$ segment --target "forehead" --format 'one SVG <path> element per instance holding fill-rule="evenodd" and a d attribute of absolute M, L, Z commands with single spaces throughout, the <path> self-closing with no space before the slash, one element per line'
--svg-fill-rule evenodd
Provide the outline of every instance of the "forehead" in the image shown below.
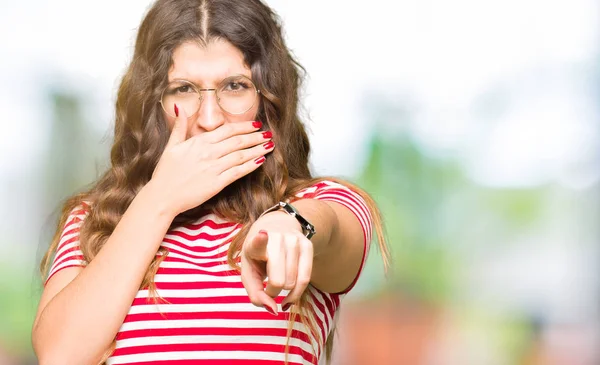
<path fill-rule="evenodd" d="M 251 71 L 244 62 L 244 57 L 240 50 L 227 41 L 218 39 L 209 42 L 206 46 L 202 46 L 194 42 L 186 42 L 177 47 L 173 53 L 173 64 L 169 71 L 168 75 L 169 81 L 176 79 L 185 79 L 201 85 L 212 84 L 216 84 L 228 76 L 242 74 L 251 77 Z"/>

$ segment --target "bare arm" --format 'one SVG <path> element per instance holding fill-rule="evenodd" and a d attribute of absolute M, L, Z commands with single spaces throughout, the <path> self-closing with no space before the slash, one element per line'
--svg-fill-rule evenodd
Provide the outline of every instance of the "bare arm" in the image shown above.
<path fill-rule="evenodd" d="M 346 207 L 338 203 L 329 201 L 321 201 L 313 199 L 304 199 L 297 202 L 298 210 L 308 218 L 323 234 L 315 236 L 313 240 L 315 254 L 311 278 L 311 284 L 321 290 L 331 293 L 338 293 L 348 289 L 357 275 L 365 253 L 365 242 L 361 225 L 358 218 Z"/>
<path fill-rule="evenodd" d="M 271 138 L 256 130 L 261 127 L 252 121 L 226 124 L 210 132 L 186 140 L 187 116 L 182 111 L 173 128 L 170 139 L 149 183 L 139 192 L 98 254 L 85 268 L 66 268 L 56 273 L 49 279 L 42 295 L 32 333 L 33 346 L 41 365 L 87 364 L 96 365 L 113 340 L 124 320 L 146 272 L 156 253 L 174 217 L 181 212 L 202 204 L 232 182 L 253 171 L 265 160 L 259 158 L 273 150 L 262 146 L 265 140 Z"/>
<path fill-rule="evenodd" d="M 292 203 L 308 221 L 314 224 L 317 234 L 311 239 L 313 250 L 312 268 L 310 272 L 310 283 L 319 289 L 331 293 L 342 292 L 348 288 L 356 277 L 362 262 L 365 252 L 365 241 L 360 221 L 352 211 L 341 204 L 331 201 L 322 201 L 315 199 L 301 199 Z M 281 211 L 276 211 L 266 215 L 257 222 L 250 232 L 250 236 L 261 229 L 268 231 L 275 227 L 288 227 L 292 230 L 302 231 L 296 219 Z M 279 289 L 282 285 L 276 285 Z"/>
<path fill-rule="evenodd" d="M 290 291 L 281 303 L 283 311 L 298 300 L 309 284 L 323 291 L 331 293 L 344 293 L 350 290 L 356 281 L 367 254 L 371 233 L 371 220 L 369 208 L 359 195 L 342 186 L 334 186 L 328 189 L 323 189 L 312 198 L 303 198 L 292 203 L 302 216 L 315 225 L 316 235 L 309 240 L 305 237 L 297 220 L 285 212 L 275 211 L 262 216 L 251 227 L 242 249 L 242 280 L 252 303 L 273 313 L 277 313 L 277 305 L 274 299 L 285 289 Z M 262 281 L 268 277 L 266 288 Z"/>
<path fill-rule="evenodd" d="M 125 317 L 147 269 L 153 259 L 174 216 L 166 208 L 149 184 L 135 198 L 110 237 L 98 254 L 86 268 L 68 268 L 59 272 L 50 279 L 42 296 L 32 334 L 33 345 L 41 364 L 96 364 L 113 340 Z"/>

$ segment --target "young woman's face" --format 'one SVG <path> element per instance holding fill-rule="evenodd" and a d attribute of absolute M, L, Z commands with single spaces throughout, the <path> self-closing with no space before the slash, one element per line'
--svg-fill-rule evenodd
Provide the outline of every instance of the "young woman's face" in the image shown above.
<path fill-rule="evenodd" d="M 222 40 L 215 40 L 208 43 L 207 47 L 202 47 L 193 42 L 186 42 L 176 48 L 173 54 L 173 65 L 169 71 L 168 76 L 169 83 L 175 80 L 187 80 L 194 84 L 200 89 L 217 89 L 227 77 L 241 75 L 252 78 L 251 70 L 245 65 L 242 53 L 229 42 Z M 213 130 L 226 123 L 230 123 L 255 120 L 258 110 L 260 101 L 258 95 L 253 94 L 254 102 L 251 107 L 240 114 L 230 114 L 223 110 L 218 104 L 215 91 L 200 91 L 202 98 L 198 111 L 192 115 L 188 115 L 188 129 L 187 138 Z M 168 114 L 163 111 L 165 118 L 169 125 L 169 129 L 172 129 L 175 119 L 173 111 Z M 228 84 L 227 90 L 232 91 L 238 88 L 237 84 Z M 184 92 L 190 89 L 183 87 Z"/>

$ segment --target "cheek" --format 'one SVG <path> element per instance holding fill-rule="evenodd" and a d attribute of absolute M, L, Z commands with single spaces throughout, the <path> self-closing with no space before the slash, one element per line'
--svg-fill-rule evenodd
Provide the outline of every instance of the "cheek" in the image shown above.
<path fill-rule="evenodd" d="M 254 107 L 245 113 L 244 114 L 236 115 L 228 115 L 227 117 L 227 121 L 230 122 L 241 122 L 252 121 L 256 120 L 258 111 L 258 106 L 254 106 Z"/>

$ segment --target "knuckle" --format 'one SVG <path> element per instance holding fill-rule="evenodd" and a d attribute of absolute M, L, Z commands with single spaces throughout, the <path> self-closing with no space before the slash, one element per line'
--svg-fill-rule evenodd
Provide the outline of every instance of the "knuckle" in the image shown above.
<path fill-rule="evenodd" d="M 304 236 L 302 236 L 299 240 L 298 245 L 301 247 L 306 250 L 311 250 L 313 249 L 313 245 L 312 241 L 311 241 Z"/>
<path fill-rule="evenodd" d="M 299 240 L 297 236 L 293 235 L 292 236 L 288 236 L 285 241 L 286 249 L 290 250 L 290 249 L 295 251 L 296 250 L 299 248 Z"/>
<path fill-rule="evenodd" d="M 297 279 L 296 286 L 303 287 L 305 287 L 309 285 L 310 283 L 310 278 L 304 277 L 300 277 Z"/>
<path fill-rule="evenodd" d="M 245 157 L 244 153 L 240 151 L 241 152 L 237 152 L 235 158 L 236 163 L 239 165 L 245 162 Z"/>
<path fill-rule="evenodd" d="M 200 161 L 201 160 L 211 160 L 213 159 L 213 155 L 210 150 L 204 149 L 202 149 L 199 154 Z"/>
<path fill-rule="evenodd" d="M 230 170 L 231 175 L 234 179 L 238 179 L 244 175 L 243 170 L 239 167 L 235 167 L 231 169 Z"/>
<path fill-rule="evenodd" d="M 258 298 L 255 294 L 251 293 L 253 294 L 249 294 L 249 299 L 252 304 L 256 306 L 261 306 L 262 304 L 258 299 Z"/>
<path fill-rule="evenodd" d="M 232 124 L 228 123 L 223 126 L 223 131 L 225 135 L 229 135 L 228 136 L 233 134 L 235 130 Z"/>
<path fill-rule="evenodd" d="M 246 138 L 243 136 L 236 136 L 235 139 L 235 144 L 238 149 L 240 149 L 245 148 L 247 143 L 246 142 Z"/>
<path fill-rule="evenodd" d="M 285 284 L 284 280 L 283 280 L 279 278 L 269 278 L 269 284 L 273 287 L 277 289 L 279 289 L 283 288 Z"/>
<path fill-rule="evenodd" d="M 237 150 L 241 149 L 242 145 L 242 141 L 240 137 L 238 136 L 233 136 L 229 138 L 228 143 L 231 149 L 233 150 Z"/>
<path fill-rule="evenodd" d="M 248 174 L 247 173 L 241 166 L 235 170 L 235 175 L 236 179 L 238 179 Z"/>

